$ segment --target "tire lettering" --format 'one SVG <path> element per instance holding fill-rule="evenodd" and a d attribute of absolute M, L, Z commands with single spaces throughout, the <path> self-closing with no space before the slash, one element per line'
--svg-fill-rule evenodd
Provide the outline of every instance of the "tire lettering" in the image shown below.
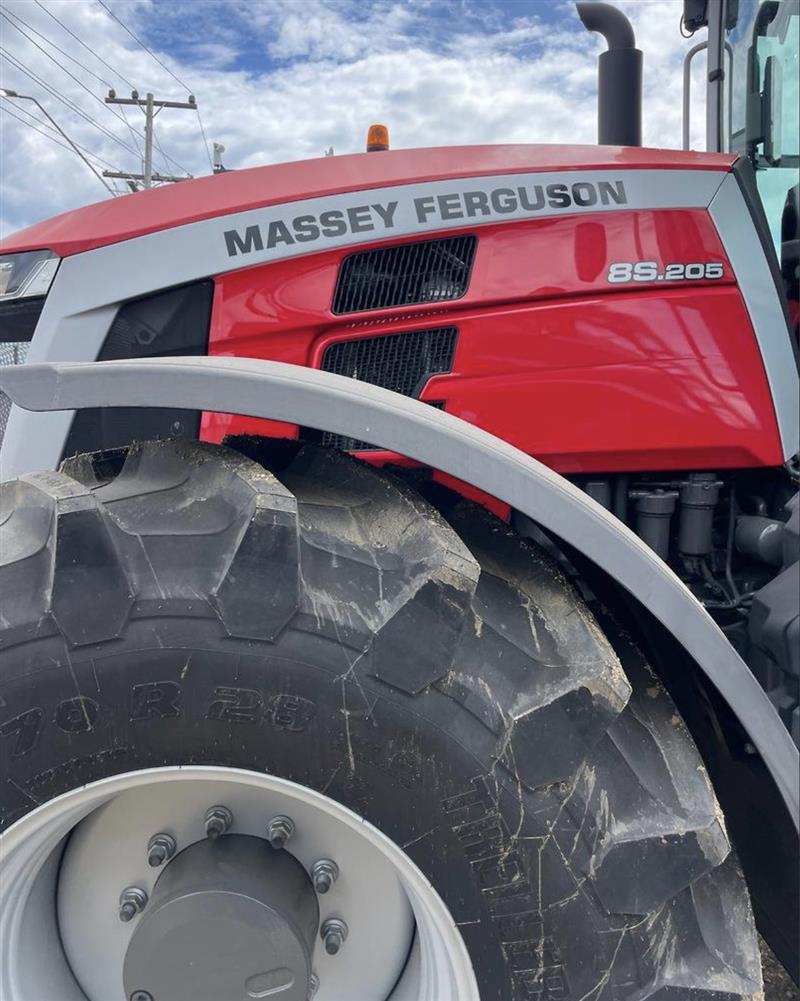
<path fill-rule="evenodd" d="M 130 718 L 132 722 L 155 718 L 178 718 L 182 716 L 181 699 L 182 692 L 180 687 L 177 683 L 170 681 L 134 685 L 131 690 L 131 714 Z"/>
<path fill-rule="evenodd" d="M 316 703 L 301 697 L 287 694 L 282 694 L 274 697 L 271 706 L 271 721 L 275 727 L 292 732 L 305 732 L 308 728 L 317 711 Z"/>
<path fill-rule="evenodd" d="M 32 751 L 37 744 L 41 733 L 44 713 L 40 707 L 34 707 L 0 725 L 0 737 L 16 736 L 16 741 L 11 752 L 13 758 L 18 758 Z"/>
<path fill-rule="evenodd" d="M 53 719 L 57 726 L 66 733 L 82 733 L 89 732 L 93 729 L 99 710 L 98 703 L 92 699 L 84 696 L 78 696 L 73 698 L 60 702 L 55 711 Z"/>
<path fill-rule="evenodd" d="M 569 998 L 569 989 L 560 955 L 552 939 L 543 937 L 542 916 L 534 908 L 538 900 L 518 849 L 497 806 L 495 786 L 489 775 L 475 777 L 467 791 L 442 800 L 442 807 L 452 831 L 462 847 L 495 924 L 503 953 L 512 971 L 514 1001 L 556 1001 Z"/>
<path fill-rule="evenodd" d="M 206 714 L 206 719 L 232 723 L 247 723 L 256 724 L 260 722 L 263 709 L 263 700 L 261 694 L 255 690 L 229 687 L 223 687 L 215 688 L 215 694 L 219 699 L 212 703 Z"/>

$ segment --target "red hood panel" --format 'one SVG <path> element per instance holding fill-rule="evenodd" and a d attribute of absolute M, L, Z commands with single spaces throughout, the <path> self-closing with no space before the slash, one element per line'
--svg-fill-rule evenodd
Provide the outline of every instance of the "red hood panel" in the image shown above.
<path fill-rule="evenodd" d="M 485 174 L 622 167 L 627 168 L 728 170 L 737 157 L 726 154 L 707 154 L 646 148 L 542 145 L 495 145 L 399 150 L 383 153 L 345 155 L 232 171 L 107 200 L 53 217 L 0 241 L 0 252 L 7 253 L 46 248 L 64 257 L 159 230 L 268 205 L 336 193 L 450 177 L 480 176 Z"/>

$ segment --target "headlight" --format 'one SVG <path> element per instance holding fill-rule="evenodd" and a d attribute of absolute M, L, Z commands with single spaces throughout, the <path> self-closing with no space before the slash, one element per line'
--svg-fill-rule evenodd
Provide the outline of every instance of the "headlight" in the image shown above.
<path fill-rule="evenodd" d="M 52 251 L 42 250 L 0 256 L 0 308 L 8 302 L 25 298 L 43 297 L 47 294 L 57 269 L 60 260 Z"/>
<path fill-rule="evenodd" d="M 61 259 L 51 252 L 45 250 L 5 255 L 0 255 L 0 344 L 26 342 L 31 340 L 48 291 Z"/>

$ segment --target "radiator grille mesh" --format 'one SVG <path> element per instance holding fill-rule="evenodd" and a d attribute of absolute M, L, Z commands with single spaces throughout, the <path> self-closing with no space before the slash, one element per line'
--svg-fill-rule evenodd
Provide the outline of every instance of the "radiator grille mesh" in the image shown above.
<path fill-rule="evenodd" d="M 452 370 L 457 338 L 457 327 L 441 327 L 338 342 L 329 346 L 324 353 L 321 369 L 378 386 L 409 397 L 418 397 L 431 376 Z M 375 446 L 366 442 L 331 433 L 307 429 L 302 437 L 347 451 L 374 450 Z M 434 406 L 443 407 L 440 402 Z"/>
<path fill-rule="evenodd" d="M 8 366 L 24 363 L 29 349 L 29 342 L 16 342 L 4 343 L 0 342 L 0 366 Z M 11 406 L 11 399 L 0 390 L 0 447 L 5 433 Z"/>
<path fill-rule="evenodd" d="M 458 299 L 466 293 L 476 245 L 476 237 L 468 235 L 368 251 L 348 256 L 342 263 L 336 287 L 332 309 L 337 315 L 419 303 L 427 303 Z"/>

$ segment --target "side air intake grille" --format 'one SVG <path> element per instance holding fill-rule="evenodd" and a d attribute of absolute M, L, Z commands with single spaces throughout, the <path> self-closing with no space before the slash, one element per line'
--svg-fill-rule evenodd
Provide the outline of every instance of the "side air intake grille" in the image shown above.
<path fill-rule="evenodd" d="M 0 366 L 23 364 L 30 346 L 28 342 L 14 342 L 4 343 L 0 342 Z M 11 408 L 11 399 L 0 390 L 0 447 L 3 440 Z"/>
<path fill-rule="evenodd" d="M 337 315 L 421 303 L 429 303 L 458 299 L 466 293 L 476 245 L 476 236 L 469 235 L 421 242 L 349 255 L 342 263 L 334 296 L 332 311 Z"/>
<path fill-rule="evenodd" d="M 321 366 L 322 370 L 345 376 L 393 391 L 409 397 L 418 397 L 431 376 L 452 370 L 457 337 L 457 327 L 444 327 L 337 342 L 325 349 Z M 331 433 L 307 429 L 303 434 L 304 438 L 349 451 L 374 449 L 375 445 Z M 432 404 L 441 407 L 442 403 Z"/>

